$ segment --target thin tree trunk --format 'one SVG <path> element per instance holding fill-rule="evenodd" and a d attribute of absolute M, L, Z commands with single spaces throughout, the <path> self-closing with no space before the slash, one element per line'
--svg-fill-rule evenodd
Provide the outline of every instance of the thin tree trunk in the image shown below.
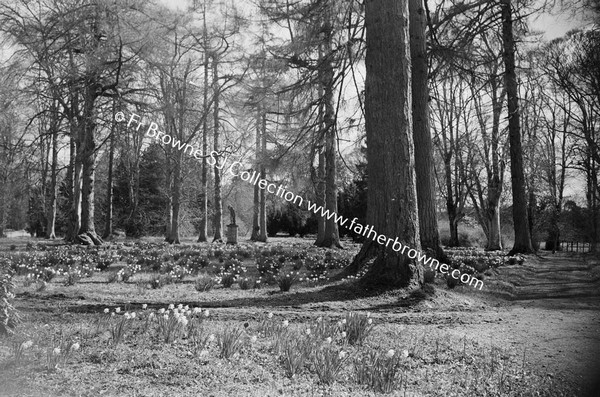
<path fill-rule="evenodd" d="M 54 111 L 52 117 L 53 117 L 52 132 L 52 152 L 51 177 L 49 190 L 50 194 L 50 202 L 48 207 L 46 237 L 48 239 L 55 239 L 56 237 L 55 231 L 57 204 L 57 184 L 58 162 L 58 115 L 56 111 Z"/>
<path fill-rule="evenodd" d="M 503 56 L 505 67 L 504 77 L 508 101 L 508 121 L 511 168 L 511 181 L 513 200 L 513 217 L 515 237 L 514 245 L 509 254 L 524 253 L 532 253 L 533 250 L 528 222 L 527 199 L 525 189 L 525 182 L 521 138 L 518 93 L 518 85 L 515 67 L 515 43 L 513 35 L 513 26 L 511 4 L 511 0 L 501 0 L 502 16 L 502 34 L 504 50 Z"/>
<path fill-rule="evenodd" d="M 331 27 L 328 21 L 326 27 L 328 33 L 326 58 L 322 60 L 323 70 L 321 75 L 324 97 L 324 110 L 323 119 L 325 131 L 325 199 L 326 209 L 331 213 L 337 213 L 338 208 L 337 204 L 336 161 L 336 125 L 334 99 L 334 71 L 331 59 L 330 40 L 331 42 Z M 333 217 L 325 220 L 325 228 L 323 241 L 317 246 L 324 247 L 336 247 L 341 248 L 338 225 Z"/>
<path fill-rule="evenodd" d="M 318 147 L 318 163 L 317 174 L 316 197 L 316 205 L 321 208 L 325 207 L 325 152 L 321 142 Z M 317 235 L 315 245 L 322 246 L 325 238 L 325 218 L 321 216 L 317 216 Z"/>
<path fill-rule="evenodd" d="M 220 158 L 214 166 L 214 218 L 213 222 L 214 234 L 213 241 L 222 241 L 222 204 L 221 181 L 221 176 L 219 166 Z M 213 150 L 217 152 L 219 151 L 220 143 L 219 117 L 220 95 L 218 68 L 218 61 L 216 53 L 213 57 L 213 73 L 214 107 L 213 113 L 214 131 L 214 143 Z"/>
<path fill-rule="evenodd" d="M 117 124 L 113 122 L 111 129 L 111 135 L 109 145 L 108 173 L 107 192 L 107 207 L 104 232 L 102 238 L 106 240 L 111 238 L 113 233 L 113 176 L 114 162 L 115 140 L 115 136 L 117 128 Z M 113 120 L 116 107 L 113 102 Z"/>
<path fill-rule="evenodd" d="M 203 107 L 204 117 L 203 122 L 202 151 L 203 155 L 202 164 L 201 187 L 200 208 L 201 218 L 198 242 L 206 242 L 208 239 L 207 235 L 208 223 L 208 165 L 207 161 L 208 151 L 208 121 L 209 105 L 208 100 L 209 78 L 209 65 L 208 38 L 206 24 L 206 7 L 204 4 L 203 23 L 203 38 L 205 54 L 204 55 L 204 77 L 203 100 Z"/>
<path fill-rule="evenodd" d="M 176 154 L 173 177 L 173 188 L 171 214 L 172 212 L 171 221 L 171 228 L 168 240 L 169 243 L 174 244 L 180 244 L 179 227 L 181 192 L 182 177 L 181 176 L 181 153 L 179 150 Z"/>
<path fill-rule="evenodd" d="M 267 219 L 266 198 L 266 194 L 265 189 L 260 189 L 260 202 L 259 225 L 260 231 L 258 241 L 267 242 Z M 266 180 L 266 172 L 265 159 L 267 139 L 266 122 L 266 113 L 264 108 L 261 113 L 261 133 L 260 137 L 261 141 L 261 151 L 260 174 L 262 180 Z"/>
<path fill-rule="evenodd" d="M 412 97 L 413 135 L 415 150 L 416 183 L 417 191 L 417 200 L 419 215 L 420 242 L 423 248 L 431 250 L 437 258 L 445 258 L 440 242 L 438 226 L 434 183 L 433 148 L 429 122 L 429 109 L 428 66 L 426 48 L 426 36 L 427 18 L 423 0 L 409 0 L 410 26 L 410 42 L 412 73 Z"/>
<path fill-rule="evenodd" d="M 382 0 L 376 2 L 368 0 L 365 4 L 365 23 L 367 31 L 366 55 L 365 116 L 367 139 L 368 183 L 368 201 L 367 222 L 375 232 L 392 239 L 396 238 L 403 245 L 416 249 L 420 249 L 414 166 L 414 150 L 412 134 L 410 57 L 408 23 L 408 0 Z M 399 287 L 421 287 L 423 280 L 423 270 L 421 265 L 407 256 L 393 250 L 391 246 L 373 241 L 369 231 L 361 250 L 350 266 L 363 265 L 374 259 L 364 279 L 366 285 Z"/>
<path fill-rule="evenodd" d="M 261 206 L 260 195 L 258 184 L 254 184 L 253 214 L 252 230 L 251 239 L 253 241 L 258 241 L 260 237 L 260 228 L 259 222 Z M 256 123 L 256 132 L 255 155 L 255 169 L 260 170 L 262 157 L 261 152 L 261 131 L 262 121 L 260 109 L 260 103 L 258 103 L 259 109 L 257 112 Z"/>

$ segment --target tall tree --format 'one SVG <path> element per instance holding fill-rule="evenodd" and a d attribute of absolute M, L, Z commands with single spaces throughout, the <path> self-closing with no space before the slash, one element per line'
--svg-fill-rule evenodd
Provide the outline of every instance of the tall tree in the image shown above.
<path fill-rule="evenodd" d="M 501 0 L 502 35 L 504 52 L 503 57 L 505 69 L 504 75 L 507 97 L 509 139 L 510 147 L 511 180 L 513 203 L 513 219 L 515 239 L 511 254 L 520 253 L 532 253 L 533 251 L 528 221 L 527 197 L 525 190 L 525 180 L 522 149 L 517 75 L 515 68 L 515 41 L 513 31 L 512 0 Z"/>
<path fill-rule="evenodd" d="M 412 100 L 413 134 L 415 153 L 415 160 L 417 199 L 419 218 L 420 241 L 423 248 L 431 250 L 439 259 L 444 256 L 439 237 L 434 182 L 433 148 L 429 120 L 429 101 L 427 44 L 426 39 L 427 17 L 423 0 L 409 0 L 410 26 L 410 44 L 412 75 Z"/>
<path fill-rule="evenodd" d="M 366 47 L 365 114 L 367 141 L 368 181 L 368 199 L 367 222 L 379 233 L 392 238 L 397 237 L 402 244 L 415 249 L 420 249 L 418 210 L 417 212 L 414 164 L 414 150 L 412 134 L 411 99 L 411 73 L 408 22 L 408 0 L 384 0 L 380 1 L 367 1 L 365 5 Z M 394 287 L 419 287 L 423 281 L 423 269 L 419 263 L 385 245 L 367 238 L 351 266 L 362 265 L 374 260 L 364 279 L 367 284 Z"/>

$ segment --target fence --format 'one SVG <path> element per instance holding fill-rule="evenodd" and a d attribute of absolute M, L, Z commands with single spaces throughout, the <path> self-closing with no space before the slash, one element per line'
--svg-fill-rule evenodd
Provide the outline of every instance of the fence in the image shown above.
<path fill-rule="evenodd" d="M 560 247 L 561 251 L 566 252 L 580 252 L 584 253 L 591 252 L 591 247 L 592 249 L 591 243 L 583 242 L 567 242 L 563 241 L 561 242 L 560 243 Z"/>

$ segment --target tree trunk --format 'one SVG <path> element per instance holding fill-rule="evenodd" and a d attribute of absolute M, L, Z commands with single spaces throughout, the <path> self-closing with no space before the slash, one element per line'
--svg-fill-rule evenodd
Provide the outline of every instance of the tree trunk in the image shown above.
<path fill-rule="evenodd" d="M 408 0 L 383 0 L 378 2 L 366 1 L 365 21 L 367 32 L 366 54 L 365 117 L 367 140 L 368 182 L 368 200 L 367 223 L 378 233 L 392 239 L 396 237 L 403 245 L 416 249 L 420 249 L 414 166 L 414 150 L 412 137 L 410 55 L 408 40 Z M 367 240 L 351 266 L 362 265 L 373 262 L 363 280 L 368 285 L 383 287 L 421 287 L 423 280 L 423 269 L 419 263 L 385 245 L 375 242 L 367 233 Z"/>
<path fill-rule="evenodd" d="M 259 225 L 260 230 L 259 233 L 258 241 L 267 242 L 267 220 L 266 197 L 266 193 L 265 189 L 260 189 L 260 202 Z M 262 180 L 266 180 L 266 169 L 265 160 L 267 139 L 266 122 L 266 113 L 263 108 L 261 116 L 261 151 L 260 174 Z"/>
<path fill-rule="evenodd" d="M 321 83 L 324 91 L 324 108 L 323 121 L 325 132 L 325 201 L 326 209 L 331 213 L 337 213 L 337 209 L 336 158 L 336 127 L 334 97 L 334 71 L 331 59 L 330 40 L 331 42 L 331 27 L 328 21 L 325 28 L 328 33 L 326 57 L 322 62 L 323 66 L 323 70 L 321 73 Z M 341 248 L 338 225 L 335 221 L 335 216 L 325 220 L 325 228 L 323 240 L 318 246 L 323 247 L 336 247 Z"/>
<path fill-rule="evenodd" d="M 55 239 L 56 237 L 55 230 L 57 206 L 57 184 L 58 162 L 58 119 L 57 121 L 58 114 L 54 111 L 53 114 L 52 137 L 51 135 L 52 143 L 52 152 L 51 177 L 49 190 L 50 192 L 50 200 L 47 215 L 47 220 L 46 239 Z"/>
<path fill-rule="evenodd" d="M 258 184 L 254 184 L 253 212 L 252 230 L 251 239 L 253 241 L 258 241 L 260 237 L 260 228 L 259 222 L 261 206 L 260 195 Z M 257 125 L 256 131 L 255 154 L 255 169 L 260 170 L 261 158 L 262 158 L 261 151 L 261 131 L 262 121 L 260 109 L 260 104 L 258 104 L 259 108 L 257 115 L 256 121 Z"/>
<path fill-rule="evenodd" d="M 66 241 L 73 242 L 75 241 L 81 224 L 81 192 L 82 170 L 81 157 L 79 153 L 80 150 L 79 135 L 77 123 L 73 120 L 71 120 L 71 124 L 70 161 L 71 177 L 68 183 L 70 184 L 71 204 L 69 219 L 69 226 L 67 234 L 65 237 Z"/>
<path fill-rule="evenodd" d="M 207 161 L 208 151 L 208 123 L 209 105 L 208 100 L 209 78 L 209 65 L 208 40 L 206 25 L 206 7 L 204 7 L 203 20 L 203 37 L 205 54 L 204 55 L 204 75 L 203 98 L 203 108 L 204 116 L 203 123 L 202 152 L 203 156 L 202 163 L 201 188 L 200 207 L 201 219 L 199 228 L 200 230 L 198 242 L 206 242 L 208 239 L 207 235 L 208 223 L 208 165 Z"/>
<path fill-rule="evenodd" d="M 81 203 L 81 224 L 77 238 L 80 242 L 89 245 L 101 245 L 103 240 L 96 234 L 94 222 L 94 191 L 95 169 L 96 154 L 95 131 L 96 126 L 94 113 L 95 91 L 96 89 L 95 84 L 91 83 L 86 88 L 86 93 L 82 121 L 80 127 L 81 136 L 80 139 L 81 144 L 82 180 Z"/>
<path fill-rule="evenodd" d="M 316 205 L 321 208 L 325 207 L 325 153 L 323 148 L 321 144 L 318 147 L 318 156 L 317 179 L 315 196 L 316 200 Z M 325 236 L 325 218 L 321 216 L 317 216 L 317 235 L 315 245 L 322 246 Z"/>
<path fill-rule="evenodd" d="M 487 214 L 488 230 L 487 237 L 488 239 L 486 247 L 486 251 L 502 250 L 500 215 L 500 196 L 491 193 L 492 187 L 487 187 L 490 191 L 488 199 L 488 207 Z"/>
<path fill-rule="evenodd" d="M 438 225 L 434 184 L 433 147 L 429 124 L 429 109 L 428 66 L 426 48 L 426 36 L 427 18 L 423 0 L 409 0 L 410 26 L 410 44 L 412 71 L 412 99 L 413 135 L 415 151 L 416 182 L 420 237 L 422 248 L 431 250 L 437 258 L 443 258 L 444 254 L 440 243 Z"/>
<path fill-rule="evenodd" d="M 532 253 L 533 249 L 529 230 L 527 208 L 527 199 L 525 189 L 525 181 L 521 140 L 518 94 L 518 85 L 515 67 L 515 44 L 513 34 L 513 26 L 511 4 L 511 0 L 501 0 L 502 16 L 502 34 L 504 50 L 503 54 L 505 69 L 504 77 L 508 101 L 508 123 L 510 148 L 511 180 L 513 203 L 513 217 L 515 237 L 514 245 L 510 252 L 511 256 L 517 253 Z"/>
<path fill-rule="evenodd" d="M 213 241 L 222 241 L 222 205 L 221 182 L 221 176 L 219 166 L 220 157 L 214 167 L 214 217 L 213 222 L 214 234 Z M 218 60 L 216 54 L 213 57 L 213 72 L 214 108 L 213 112 L 214 130 L 214 143 L 213 150 L 218 152 L 220 144 L 219 143 L 220 138 L 219 123 L 220 89 L 218 79 L 219 79 L 218 70 Z"/>
<path fill-rule="evenodd" d="M 107 200 L 106 198 L 107 208 L 105 222 L 105 226 L 102 238 L 106 240 L 112 238 L 113 230 L 113 176 L 114 162 L 115 140 L 115 135 L 117 131 L 117 124 L 113 122 L 111 130 L 108 165 Z M 113 102 L 113 121 L 114 119 L 114 115 L 116 108 L 115 104 Z"/>
<path fill-rule="evenodd" d="M 181 167 L 182 155 L 180 151 L 177 151 L 175 157 L 175 161 L 173 177 L 173 188 L 171 208 L 171 224 L 170 233 L 167 241 L 172 244 L 180 244 L 179 227 L 179 219 L 181 195 L 181 183 L 182 185 Z"/>

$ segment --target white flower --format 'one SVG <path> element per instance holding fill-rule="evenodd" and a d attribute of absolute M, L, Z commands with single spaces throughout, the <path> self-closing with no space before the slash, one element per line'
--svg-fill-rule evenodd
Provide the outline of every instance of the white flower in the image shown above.
<path fill-rule="evenodd" d="M 321 322 L 323 319 L 321 316 L 317 318 L 317 322 Z"/>
<path fill-rule="evenodd" d="M 155 314 L 154 316 L 154 313 L 151 312 L 148 317 L 150 319 L 154 318 Z"/>
<path fill-rule="evenodd" d="M 134 312 L 133 311 L 130 315 L 133 320 L 136 316 L 136 313 Z"/>
<path fill-rule="evenodd" d="M 310 335 L 311 333 L 311 329 L 309 328 L 307 328 L 305 332 L 307 334 L 305 335 Z"/>
<path fill-rule="evenodd" d="M 59 355 L 61 353 L 61 349 L 57 347 L 53 349 L 53 355 Z"/>
<path fill-rule="evenodd" d="M 173 305 L 175 304 L 169 304 L 168 308 L 169 310 L 173 310 L 175 306 Z"/>
<path fill-rule="evenodd" d="M 27 341 L 22 343 L 21 346 L 22 349 L 25 350 L 29 349 L 33 344 L 33 341 L 29 340 Z"/>
<path fill-rule="evenodd" d="M 347 334 L 344 330 L 341 334 L 342 338 L 346 338 Z"/>
<path fill-rule="evenodd" d="M 256 343 L 257 339 L 257 336 L 256 335 L 252 335 L 251 339 L 250 337 L 250 342 L 252 343 Z"/>
<path fill-rule="evenodd" d="M 331 337 L 327 337 L 326 340 L 327 343 L 330 344 L 332 343 L 332 339 Z"/>
<path fill-rule="evenodd" d="M 367 322 L 370 326 L 372 324 L 372 320 L 370 317 Z"/>
<path fill-rule="evenodd" d="M 409 354 L 408 350 L 404 349 L 402 352 L 402 357 L 406 358 L 410 355 Z"/>
<path fill-rule="evenodd" d="M 371 315 L 371 313 L 369 312 L 368 313 L 367 311 L 366 316 L 368 319 Z"/>
<path fill-rule="evenodd" d="M 210 314 L 208 309 L 204 311 L 204 317 L 209 317 Z"/>
<path fill-rule="evenodd" d="M 79 350 L 80 346 L 80 344 L 76 342 L 77 343 L 72 344 L 71 346 L 71 350 L 75 351 Z"/>
<path fill-rule="evenodd" d="M 344 326 L 347 322 L 347 320 L 346 319 L 342 319 L 342 323 Z"/>
<path fill-rule="evenodd" d="M 159 309 L 158 313 L 161 314 L 162 314 L 166 311 L 164 310 L 166 309 L 163 308 Z"/>
<path fill-rule="evenodd" d="M 179 310 L 183 309 L 183 305 L 182 304 L 178 304 L 177 307 Z"/>
<path fill-rule="evenodd" d="M 119 307 L 118 306 L 115 310 L 116 313 L 120 313 L 121 312 L 121 308 Z"/>
<path fill-rule="evenodd" d="M 115 314 L 113 311 L 111 314 L 111 317 L 114 317 L 115 315 Z"/>
<path fill-rule="evenodd" d="M 341 350 L 338 354 L 338 358 L 341 360 L 345 358 L 346 356 L 346 352 L 342 351 Z"/>
<path fill-rule="evenodd" d="M 131 317 L 131 316 L 127 311 L 124 315 L 124 316 L 128 321 Z"/>
<path fill-rule="evenodd" d="M 339 321 L 337 323 L 338 328 L 341 328 L 342 327 L 342 323 L 343 322 Z"/>
<path fill-rule="evenodd" d="M 142 306 L 142 309 L 145 310 L 147 309 L 148 305 L 144 303 Z"/>
<path fill-rule="evenodd" d="M 284 326 L 282 327 L 288 327 L 289 323 L 288 320 L 284 320 L 282 325 Z"/>
<path fill-rule="evenodd" d="M 105 308 L 104 311 L 105 314 L 108 314 L 110 312 L 109 308 Z"/>
<path fill-rule="evenodd" d="M 214 334 L 210 334 L 208 338 L 208 342 L 213 342 L 215 339 L 216 338 Z"/>
<path fill-rule="evenodd" d="M 184 308 L 185 311 L 189 311 L 189 306 L 187 305 L 185 305 Z"/>
<path fill-rule="evenodd" d="M 166 320 L 170 319 L 169 318 L 169 315 L 168 314 L 164 314 L 163 318 Z"/>
<path fill-rule="evenodd" d="M 394 349 L 390 349 L 386 354 L 387 359 L 388 358 L 392 358 L 395 354 L 395 350 Z"/>
<path fill-rule="evenodd" d="M 271 312 L 269 312 L 267 316 L 270 320 L 273 316 L 273 313 Z"/>
<path fill-rule="evenodd" d="M 178 318 L 178 322 L 184 326 L 184 327 L 187 326 L 188 322 L 187 318 L 186 318 L 182 316 L 183 317 Z"/>

